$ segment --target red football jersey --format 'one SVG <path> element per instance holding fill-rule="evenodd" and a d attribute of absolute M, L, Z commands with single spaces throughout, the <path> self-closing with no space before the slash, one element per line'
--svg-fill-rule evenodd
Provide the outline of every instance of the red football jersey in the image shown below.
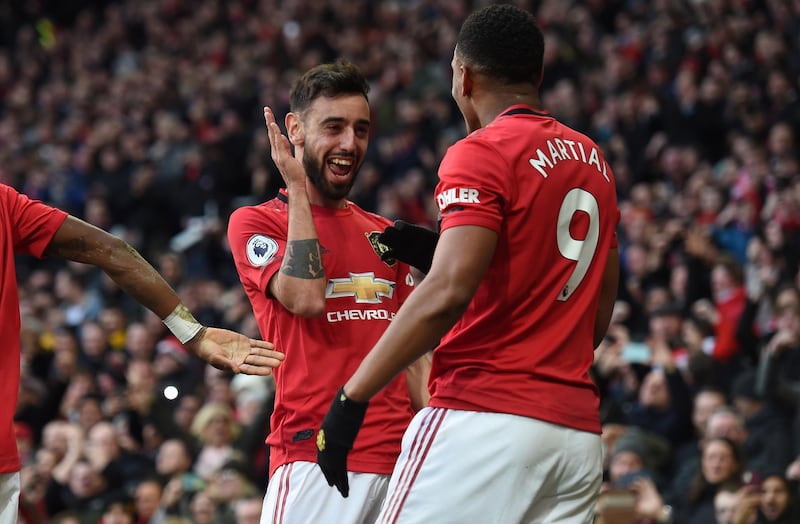
<path fill-rule="evenodd" d="M 453 145 L 442 160 L 435 197 L 441 216 L 441 230 L 471 224 L 491 229 L 499 234 L 494 257 L 465 314 L 442 340 L 434 353 L 431 375 L 432 406 L 469 410 L 503 412 L 536 418 L 585 431 L 600 432 L 598 392 L 588 373 L 593 361 L 593 329 L 607 253 L 616 243 L 615 228 L 619 219 L 614 178 L 597 145 L 587 137 L 567 127 L 546 114 L 537 113 L 524 106 L 513 106 L 488 125 Z"/>
<path fill-rule="evenodd" d="M 287 355 L 285 361 L 275 370 L 276 400 L 267 442 L 270 446 L 270 475 L 280 465 L 298 460 L 316 461 L 316 433 L 336 391 L 351 375 L 384 331 L 414 286 L 409 266 L 399 262 L 387 263 L 380 260 L 381 247 L 376 237 L 391 222 L 349 203 L 343 210 L 312 206 L 312 212 L 322 249 L 323 264 L 327 281 L 325 314 L 318 318 L 302 318 L 290 313 L 267 292 L 270 278 L 279 270 L 286 245 L 288 207 L 286 194 L 282 192 L 277 198 L 256 206 L 239 208 L 231 216 L 228 228 L 228 238 L 240 279 L 253 307 L 262 336 Z M 364 423 L 348 459 L 348 470 L 359 472 L 390 474 L 399 453 L 403 433 L 413 414 L 403 373 L 371 400 Z"/>
<path fill-rule="evenodd" d="M 0 474 L 20 471 L 20 461 L 13 426 L 13 417 L 17 402 L 20 377 L 20 309 L 14 255 L 21 254 L 42 257 L 45 249 L 66 218 L 66 213 L 20 194 L 9 186 L 0 184 L 0 224 L 2 228 L 0 246 L 2 251 L 0 305 L 0 338 L 3 342 L 3 349 L 0 353 L 0 398 L 4 399 L 0 404 Z"/>

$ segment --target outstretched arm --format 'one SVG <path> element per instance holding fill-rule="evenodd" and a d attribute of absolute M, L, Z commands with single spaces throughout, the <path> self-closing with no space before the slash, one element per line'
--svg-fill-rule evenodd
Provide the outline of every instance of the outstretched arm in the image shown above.
<path fill-rule="evenodd" d="M 176 293 L 157 271 L 127 242 L 103 230 L 72 216 L 68 216 L 51 240 L 45 252 L 48 255 L 97 266 L 107 274 L 122 290 L 161 318 L 183 343 L 190 350 L 217 368 L 256 375 L 268 375 L 283 359 L 283 354 L 275 351 L 272 343 L 252 339 L 229 330 L 201 326 L 180 300 Z"/>

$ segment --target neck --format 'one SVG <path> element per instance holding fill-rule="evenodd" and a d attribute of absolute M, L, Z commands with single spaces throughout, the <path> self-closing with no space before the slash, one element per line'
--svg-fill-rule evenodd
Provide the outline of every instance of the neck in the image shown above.
<path fill-rule="evenodd" d="M 311 180 L 307 176 L 306 181 L 306 191 L 309 201 L 312 205 L 332 209 L 342 209 L 346 207 L 347 203 L 347 199 L 345 198 L 332 200 L 325 197 L 321 194 Z"/>
<path fill-rule="evenodd" d="M 491 122 L 501 113 L 511 106 L 521 104 L 529 105 L 533 110 L 541 110 L 541 105 L 537 91 L 532 91 L 530 87 L 522 88 L 515 86 L 510 86 L 506 88 L 494 89 L 487 91 L 485 97 L 481 98 L 472 96 L 478 118 L 482 128 Z"/>

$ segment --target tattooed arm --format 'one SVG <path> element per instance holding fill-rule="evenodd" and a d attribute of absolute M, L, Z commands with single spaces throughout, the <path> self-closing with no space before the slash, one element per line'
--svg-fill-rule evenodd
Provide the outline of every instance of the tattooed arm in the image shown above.
<path fill-rule="evenodd" d="M 253 339 L 226 329 L 201 326 L 175 292 L 150 263 L 125 241 L 107 232 L 73 216 L 68 216 L 53 236 L 45 251 L 46 255 L 93 265 L 104 271 L 122 290 L 144 306 L 159 316 L 188 349 L 216 368 L 255 375 L 268 375 L 283 359 L 283 355 L 275 351 L 271 343 Z"/>
<path fill-rule="evenodd" d="M 97 266 L 105 272 L 122 290 L 163 319 L 169 315 L 180 302 L 179 298 L 174 291 L 161 276 L 136 250 L 123 240 L 103 230 L 69 215 L 52 239 L 45 252 L 49 256 L 54 256 Z"/>
<path fill-rule="evenodd" d="M 306 188 L 306 176 L 305 171 L 299 161 L 292 157 L 288 141 L 281 133 L 270 110 L 265 107 L 265 118 L 270 139 L 273 159 L 278 167 L 286 183 L 288 196 L 288 224 L 286 249 L 280 270 L 270 280 L 269 291 L 286 309 L 301 317 L 314 317 L 322 315 L 325 310 L 325 276 L 321 255 L 322 250 L 311 212 L 311 206 Z M 297 116 L 287 117 L 287 127 L 292 128 L 291 121 Z"/>

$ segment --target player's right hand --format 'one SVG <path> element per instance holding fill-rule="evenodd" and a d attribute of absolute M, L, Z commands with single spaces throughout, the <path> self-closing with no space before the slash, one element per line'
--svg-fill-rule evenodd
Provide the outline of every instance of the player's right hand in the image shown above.
<path fill-rule="evenodd" d="M 333 400 L 330 408 L 325 416 L 317 436 L 317 461 L 329 485 L 335 486 L 345 499 L 349 494 L 349 486 L 347 472 L 347 458 L 362 424 L 369 403 L 354 402 L 345 395 L 343 388 L 340 388 Z"/>
<path fill-rule="evenodd" d="M 424 273 L 428 273 L 439 237 L 438 233 L 427 228 L 419 226 L 397 219 L 392 226 L 388 226 L 378 237 L 379 242 L 389 249 L 381 255 L 381 259 L 385 261 L 396 259 L 406 263 L 418 269 Z"/>
<path fill-rule="evenodd" d="M 306 174 L 301 162 L 293 156 L 291 147 L 287 136 L 282 134 L 271 108 L 263 107 L 264 116 L 270 144 L 271 156 L 281 175 L 288 189 L 294 185 L 305 187 Z"/>

